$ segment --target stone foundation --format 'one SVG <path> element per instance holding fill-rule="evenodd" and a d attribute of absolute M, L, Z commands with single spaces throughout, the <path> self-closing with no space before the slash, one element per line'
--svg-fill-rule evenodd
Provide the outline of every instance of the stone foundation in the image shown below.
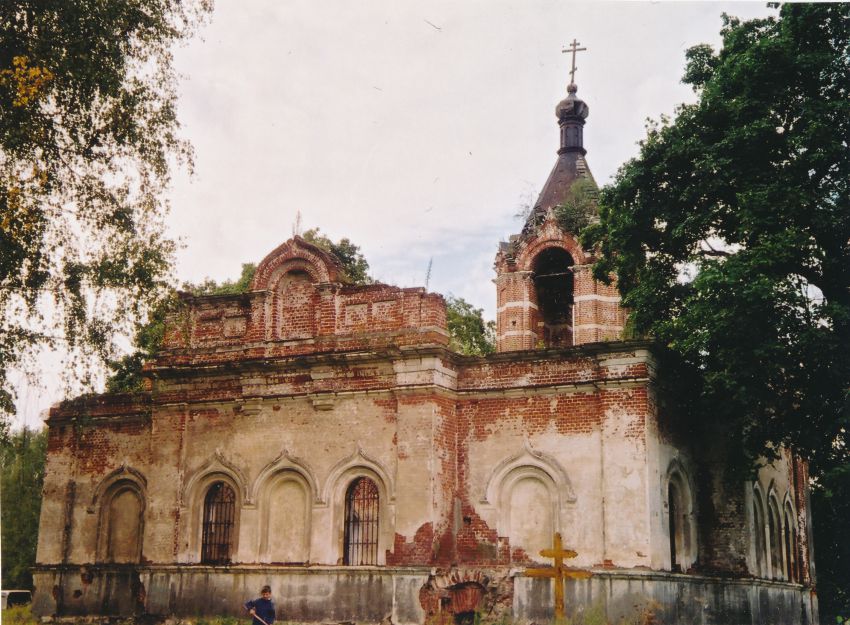
<path fill-rule="evenodd" d="M 610 623 L 636 623 L 706 625 L 806 625 L 817 623 L 817 597 L 801 585 L 750 579 L 723 579 L 699 576 L 636 571 L 624 572 L 597 571 L 591 579 L 566 582 L 565 599 L 568 616 L 575 617 L 588 611 L 604 614 Z M 552 621 L 552 588 L 550 580 L 516 577 L 513 615 L 522 622 Z"/>
<path fill-rule="evenodd" d="M 35 590 L 33 608 L 34 614 L 65 616 L 96 614 L 108 616 L 140 615 L 188 617 L 210 615 L 244 616 L 243 601 L 256 596 L 263 584 L 271 585 L 280 620 L 312 622 L 379 622 L 389 617 L 395 625 L 419 624 L 427 621 L 421 600 L 423 588 L 434 578 L 432 568 L 340 567 L 275 567 L 143 566 L 41 567 L 34 572 Z M 750 579 L 726 579 L 652 572 L 598 570 L 590 580 L 567 581 L 565 594 L 568 616 L 575 618 L 584 615 L 608 622 L 709 625 L 809 625 L 817 623 L 817 597 L 801 585 Z M 553 621 L 551 580 L 526 578 L 515 572 L 508 587 L 513 594 L 510 614 L 483 613 L 484 620 L 508 617 L 520 623 Z M 451 623 L 451 617 L 436 620 Z"/>

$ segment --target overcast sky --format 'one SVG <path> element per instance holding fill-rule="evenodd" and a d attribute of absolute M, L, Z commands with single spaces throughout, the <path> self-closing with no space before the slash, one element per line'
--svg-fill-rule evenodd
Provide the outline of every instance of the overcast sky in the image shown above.
<path fill-rule="evenodd" d="M 515 215 L 524 203 L 533 202 L 555 162 L 559 136 L 554 107 L 566 94 L 571 56 L 561 50 L 575 38 L 587 51 L 576 55 L 578 95 L 591 107 L 584 134 L 588 162 L 599 185 L 607 183 L 623 162 L 636 155 L 646 119 L 673 112 L 677 104 L 695 99 L 690 89 L 680 83 L 686 48 L 702 42 L 718 46 L 722 12 L 746 19 L 776 13 L 763 3 L 585 2 L 502 0 L 473 2 L 217 0 L 214 15 L 197 38 L 175 52 L 176 67 L 182 75 L 179 118 L 196 152 L 195 175 L 175 175 L 169 221 L 172 235 L 183 242 L 175 268 L 180 281 L 237 278 L 242 263 L 257 262 L 291 235 L 297 211 L 301 211 L 303 228 L 318 227 L 334 239 L 346 236 L 361 247 L 377 280 L 404 286 L 424 286 L 429 259 L 434 258 L 429 290 L 464 297 L 493 319 L 495 308 L 492 265 L 498 243 L 522 227 Z M 42 390 L 21 385 L 21 422 L 38 425 L 40 412 L 62 396 L 49 370 Z"/>

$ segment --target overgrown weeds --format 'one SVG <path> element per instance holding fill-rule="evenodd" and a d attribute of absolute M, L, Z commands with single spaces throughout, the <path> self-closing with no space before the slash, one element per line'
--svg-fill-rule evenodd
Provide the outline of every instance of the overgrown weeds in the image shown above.
<path fill-rule="evenodd" d="M 5 625 L 38 625 L 38 619 L 31 614 L 30 604 L 15 606 L 2 610 L 2 623 Z"/>
<path fill-rule="evenodd" d="M 104 617 L 99 621 L 93 621 L 91 617 L 64 617 L 53 620 L 54 625 L 92 625 L 96 622 L 112 625 L 150 625 L 155 622 L 164 625 L 250 625 L 250 619 L 231 616 L 205 616 L 161 619 L 148 617 L 119 619 Z M 634 614 L 616 621 L 608 621 L 602 604 L 596 604 L 571 617 L 533 624 L 530 625 L 660 625 L 656 615 L 657 604 L 649 603 L 641 606 L 635 606 Z M 2 625 L 42 625 L 39 619 L 33 616 L 29 604 L 2 610 Z M 477 612 L 472 625 L 521 625 L 521 622 L 504 613 L 495 619 L 488 619 Z M 454 622 L 450 618 L 439 620 L 430 618 L 426 625 L 450 625 Z M 276 621 L 275 625 L 317 625 L 292 621 Z M 850 619 L 838 622 L 846 625 L 850 625 Z"/>

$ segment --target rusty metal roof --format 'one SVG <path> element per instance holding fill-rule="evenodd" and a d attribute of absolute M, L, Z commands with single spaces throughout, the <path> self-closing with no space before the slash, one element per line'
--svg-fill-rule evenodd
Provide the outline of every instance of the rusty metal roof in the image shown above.
<path fill-rule="evenodd" d="M 584 155 L 578 152 L 567 152 L 558 155 L 558 159 L 535 204 L 535 211 L 539 210 L 544 213 L 551 208 L 563 203 L 572 184 L 579 178 L 588 178 L 596 185 Z"/>
<path fill-rule="evenodd" d="M 565 152 L 560 154 L 535 204 L 534 208 L 529 215 L 523 229 L 523 234 L 527 234 L 541 224 L 549 211 L 559 205 L 564 203 L 574 182 L 580 178 L 589 179 L 596 187 L 596 182 L 582 153 L 578 152 Z"/>
<path fill-rule="evenodd" d="M 596 187 L 596 183 L 586 162 L 582 128 L 590 110 L 585 102 L 576 96 L 577 86 L 571 83 L 568 87 L 568 96 L 557 105 L 556 113 L 561 131 L 561 143 L 558 153 L 558 158 L 523 228 L 523 234 L 528 234 L 544 221 L 548 212 L 565 201 L 574 182 L 580 178 L 589 179 Z"/>

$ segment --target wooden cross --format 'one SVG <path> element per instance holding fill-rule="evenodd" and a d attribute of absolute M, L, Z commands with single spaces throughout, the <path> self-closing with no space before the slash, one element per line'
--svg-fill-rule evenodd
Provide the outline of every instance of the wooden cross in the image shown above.
<path fill-rule="evenodd" d="M 574 558 L 579 554 L 573 550 L 563 549 L 560 533 L 554 533 L 553 549 L 544 549 L 539 552 L 542 557 L 554 559 L 554 566 L 549 568 L 526 569 L 524 574 L 530 577 L 552 578 L 555 582 L 554 603 L 555 621 L 564 619 L 564 578 L 579 579 L 586 579 L 592 576 L 590 572 L 578 570 L 565 566 L 564 560 Z"/>
<path fill-rule="evenodd" d="M 581 44 L 574 39 L 572 43 L 571 43 L 569 48 L 562 49 L 562 53 L 572 52 L 572 62 L 570 74 L 570 84 L 574 84 L 574 75 L 577 68 L 575 64 L 576 52 L 581 51 L 585 51 L 588 49 L 583 47 L 577 47 Z"/>

